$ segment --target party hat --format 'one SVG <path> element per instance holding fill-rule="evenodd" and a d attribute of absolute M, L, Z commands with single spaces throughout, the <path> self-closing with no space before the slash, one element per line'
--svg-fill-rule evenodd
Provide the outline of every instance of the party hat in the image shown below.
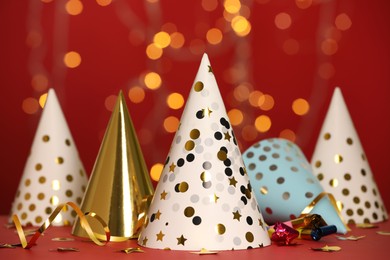
<path fill-rule="evenodd" d="M 58 204 L 70 201 L 80 204 L 87 184 L 87 177 L 82 163 L 80 160 L 77 149 L 60 106 L 54 89 L 49 89 L 46 101 L 33 142 L 30 154 L 27 160 L 24 170 L 12 207 L 9 222 L 12 222 L 12 215 L 15 214 L 19 217 L 22 225 L 26 225 L 30 224 L 36 226 L 42 225 Z M 75 211 L 70 210 L 59 213 L 52 224 L 59 226 L 72 224 L 76 215 Z"/>
<path fill-rule="evenodd" d="M 199 250 L 203 248 L 210 250 L 222 250 L 255 248 L 269 245 L 270 241 L 260 212 L 255 198 L 252 194 L 252 190 L 232 128 L 228 117 L 207 55 L 204 54 L 182 115 L 180 125 L 175 136 L 152 201 L 144 228 L 139 237 L 138 243 L 143 246 L 153 248 L 179 250 Z"/>
<path fill-rule="evenodd" d="M 254 193 L 258 201 L 266 223 L 271 224 L 278 222 L 287 221 L 308 213 L 321 215 L 328 225 L 335 225 L 339 233 L 347 233 L 347 228 L 342 220 L 333 197 L 325 193 L 319 182 L 315 177 L 312 172 L 311 166 L 299 147 L 293 143 L 287 140 L 279 138 L 271 138 L 259 142 L 253 145 L 244 152 L 243 157 Z"/>
<path fill-rule="evenodd" d="M 311 161 L 314 172 L 325 190 L 335 196 L 344 218 L 348 223 L 373 223 L 383 221 L 388 218 L 387 212 L 383 203 L 372 173 L 367 159 L 344 100 L 340 88 L 335 88 L 332 99 L 320 133 Z"/>
<path fill-rule="evenodd" d="M 95 163 L 81 206 L 83 212 L 93 212 L 100 216 L 108 225 L 111 233 L 111 241 L 121 241 L 136 236 L 143 222 L 147 207 L 153 194 L 153 188 L 131 119 L 122 92 L 120 91 Z M 105 238 L 105 233 L 98 221 L 91 220 L 91 226 L 98 238 Z M 87 233 L 84 231 L 78 218 L 73 227 L 72 233 L 77 236 L 88 237 Z"/>

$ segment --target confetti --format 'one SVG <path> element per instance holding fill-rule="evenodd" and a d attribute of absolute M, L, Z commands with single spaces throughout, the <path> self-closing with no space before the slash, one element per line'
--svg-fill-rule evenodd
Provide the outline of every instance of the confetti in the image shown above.
<path fill-rule="evenodd" d="M 355 227 L 360 228 L 366 228 L 364 229 L 371 228 L 376 228 L 379 226 L 369 223 L 360 223 L 355 225 L 357 226 Z"/>
<path fill-rule="evenodd" d="M 69 248 L 63 247 L 59 247 L 56 249 L 49 249 L 49 251 L 54 252 L 52 251 L 63 252 L 79 252 L 79 249 L 70 247 Z"/>
<path fill-rule="evenodd" d="M 330 246 L 326 245 L 325 247 L 319 248 L 311 248 L 312 250 L 317 251 L 332 252 L 340 251 L 341 249 L 341 247 L 337 246 Z"/>
<path fill-rule="evenodd" d="M 137 247 L 135 248 L 126 248 L 119 251 L 122 252 L 123 252 L 127 254 L 134 253 L 144 253 L 144 252 L 141 248 Z"/>
<path fill-rule="evenodd" d="M 390 235 L 390 232 L 388 231 L 377 231 L 376 233 L 380 235 Z"/>
<path fill-rule="evenodd" d="M 204 255 L 216 254 L 219 252 L 214 251 L 210 251 L 204 248 L 203 247 L 200 251 L 196 252 L 189 252 L 193 254 Z"/>
<path fill-rule="evenodd" d="M 350 236 L 348 237 L 336 236 L 337 239 L 342 240 L 347 240 L 356 241 L 361 239 L 365 237 L 366 236 Z"/>
<path fill-rule="evenodd" d="M 0 244 L 0 248 L 16 248 L 17 246 L 18 245 L 3 243 L 5 244 Z"/>
<path fill-rule="evenodd" d="M 74 241 L 74 239 L 73 238 L 59 237 L 55 237 L 57 238 L 52 238 L 52 241 L 59 241 L 63 242 Z"/>

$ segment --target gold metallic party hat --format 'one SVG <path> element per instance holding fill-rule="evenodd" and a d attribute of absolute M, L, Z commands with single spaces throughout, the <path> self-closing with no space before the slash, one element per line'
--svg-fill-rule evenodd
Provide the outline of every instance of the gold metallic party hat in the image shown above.
<path fill-rule="evenodd" d="M 129 113 L 122 92 L 120 91 L 103 140 L 81 205 L 82 212 L 93 212 L 100 216 L 108 224 L 111 234 L 111 241 L 120 241 L 137 236 L 138 229 L 143 220 L 149 201 L 153 194 L 153 187 L 149 177 L 147 169 Z M 73 227 L 72 233 L 77 236 L 87 237 L 87 235 L 81 226 L 79 219 L 77 219 Z M 91 219 L 90 223 L 93 230 L 96 232 L 98 237 L 104 239 L 105 234 L 101 226 L 98 222 Z"/>
<path fill-rule="evenodd" d="M 49 89 L 47 97 L 35 135 L 30 154 L 25 165 L 24 171 L 15 198 L 10 214 L 9 222 L 12 223 L 12 215 L 15 214 L 19 217 L 22 225 L 29 225 L 38 226 L 42 225 L 59 204 L 71 201 L 80 204 L 88 181 L 74 141 L 54 89 Z M 52 224 L 56 226 L 72 225 L 76 216 L 76 212 L 72 210 L 66 210 L 57 215 Z"/>

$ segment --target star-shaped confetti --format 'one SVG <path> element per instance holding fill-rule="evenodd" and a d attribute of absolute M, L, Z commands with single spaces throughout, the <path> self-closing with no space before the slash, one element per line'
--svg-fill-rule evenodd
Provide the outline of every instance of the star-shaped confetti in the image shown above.
<path fill-rule="evenodd" d="M 209 65 L 208 66 L 208 71 L 209 73 L 213 73 L 212 67 Z"/>
<path fill-rule="evenodd" d="M 336 236 L 337 239 L 342 240 L 347 240 L 356 241 L 361 239 L 365 237 L 366 236 L 350 236 L 348 237 Z"/>
<path fill-rule="evenodd" d="M 219 198 L 215 193 L 214 195 L 214 201 L 216 204 Z"/>
<path fill-rule="evenodd" d="M 390 235 L 390 231 L 377 231 L 376 233 L 380 235 Z"/>
<path fill-rule="evenodd" d="M 224 132 L 224 139 L 229 141 L 230 142 L 231 137 L 229 133 L 230 132 L 226 132 L 225 134 Z"/>
<path fill-rule="evenodd" d="M 180 244 L 184 246 L 185 245 L 185 241 L 187 240 L 182 234 L 181 236 L 177 238 L 178 242 L 177 244 L 180 245 Z"/>
<path fill-rule="evenodd" d="M 327 245 L 321 248 L 311 248 L 312 250 L 317 251 L 332 252 L 340 251 L 341 249 L 341 247 L 337 246 L 329 246 Z"/>
<path fill-rule="evenodd" d="M 143 240 L 142 241 L 142 245 L 145 246 L 146 246 L 148 240 L 146 236 L 145 236 Z"/>
<path fill-rule="evenodd" d="M 200 251 L 196 252 L 189 252 L 193 254 L 204 255 L 216 254 L 219 252 L 214 251 L 210 251 L 204 248 L 203 247 Z"/>
<path fill-rule="evenodd" d="M 160 200 L 165 200 L 168 193 L 166 191 L 165 193 L 165 189 L 160 195 Z"/>
<path fill-rule="evenodd" d="M 155 219 L 158 219 L 159 220 L 162 213 L 158 210 L 155 214 Z"/>
<path fill-rule="evenodd" d="M 65 242 L 74 241 L 74 238 L 60 237 L 55 237 L 57 238 L 52 238 L 52 242 L 53 241 Z"/>
<path fill-rule="evenodd" d="M 233 214 L 233 219 L 237 219 L 239 222 L 242 215 L 238 212 L 238 211 L 237 209 L 236 212 L 232 212 Z"/>
<path fill-rule="evenodd" d="M 144 252 L 141 248 L 137 247 L 135 248 L 126 248 L 119 251 L 122 252 L 123 252 L 127 254 L 134 253 L 144 253 Z"/>
<path fill-rule="evenodd" d="M 169 172 L 174 172 L 176 166 L 173 162 L 169 167 Z"/>
<path fill-rule="evenodd" d="M 360 223 L 355 225 L 357 226 L 355 227 L 360 228 L 376 228 L 379 226 L 369 223 Z"/>
<path fill-rule="evenodd" d="M 203 115 L 204 116 L 209 116 L 210 117 L 212 112 L 214 112 L 209 108 L 205 109 L 202 109 Z"/>
<path fill-rule="evenodd" d="M 234 176 L 231 178 L 229 178 L 229 185 L 231 185 L 235 187 L 236 187 L 237 182 L 234 177 Z"/>
<path fill-rule="evenodd" d="M 165 234 L 164 235 L 160 229 L 160 232 L 157 234 L 155 235 L 157 236 L 156 241 L 163 241 L 163 236 L 164 238 Z"/>
<path fill-rule="evenodd" d="M 56 249 L 49 249 L 49 251 L 65 252 L 78 252 L 81 251 L 77 248 L 69 247 L 70 248 L 64 247 L 59 247 Z"/>

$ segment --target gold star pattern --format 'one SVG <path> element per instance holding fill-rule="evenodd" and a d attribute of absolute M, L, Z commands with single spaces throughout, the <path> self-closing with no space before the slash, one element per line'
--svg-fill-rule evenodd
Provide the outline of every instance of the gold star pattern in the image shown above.
<path fill-rule="evenodd" d="M 180 244 L 184 246 L 185 245 L 185 241 L 187 240 L 182 234 L 181 236 L 177 238 L 178 242 L 177 245 L 181 245 Z"/>
<path fill-rule="evenodd" d="M 166 191 L 165 193 L 165 189 L 160 195 L 160 200 L 165 200 L 168 193 Z"/>
<path fill-rule="evenodd" d="M 219 198 L 215 193 L 214 196 L 214 200 L 216 204 Z"/>
<path fill-rule="evenodd" d="M 259 227 L 260 225 L 263 229 L 264 228 L 263 225 L 263 221 L 260 219 L 258 219 L 259 223 Z"/>
<path fill-rule="evenodd" d="M 159 220 L 162 213 L 158 210 L 155 214 L 155 219 L 158 219 Z"/>
<path fill-rule="evenodd" d="M 232 212 L 233 214 L 233 220 L 236 219 L 239 221 L 240 221 L 240 217 L 242 216 L 237 209 L 236 212 Z"/>
<path fill-rule="evenodd" d="M 157 236 L 156 241 L 163 241 L 163 236 L 164 238 L 165 234 L 164 235 L 160 229 L 160 232 L 157 234 L 155 235 Z"/>
<path fill-rule="evenodd" d="M 142 241 L 142 245 L 145 246 L 146 246 L 148 240 L 146 236 L 145 236 L 143 240 Z"/>
<path fill-rule="evenodd" d="M 209 65 L 208 66 L 208 71 L 209 73 L 213 73 L 212 67 Z"/>
<path fill-rule="evenodd" d="M 174 172 L 174 170 L 176 166 L 173 162 L 169 167 L 169 172 Z"/>
<path fill-rule="evenodd" d="M 235 187 L 236 187 L 237 182 L 234 177 L 234 176 L 231 178 L 229 178 L 229 185 L 231 185 Z"/>
<path fill-rule="evenodd" d="M 224 132 L 224 139 L 229 141 L 230 142 L 231 137 L 229 133 L 230 132 L 226 132 L 225 134 Z"/>
<path fill-rule="evenodd" d="M 210 117 L 212 112 L 214 112 L 209 108 L 201 110 L 203 111 L 203 116 L 209 116 Z"/>

